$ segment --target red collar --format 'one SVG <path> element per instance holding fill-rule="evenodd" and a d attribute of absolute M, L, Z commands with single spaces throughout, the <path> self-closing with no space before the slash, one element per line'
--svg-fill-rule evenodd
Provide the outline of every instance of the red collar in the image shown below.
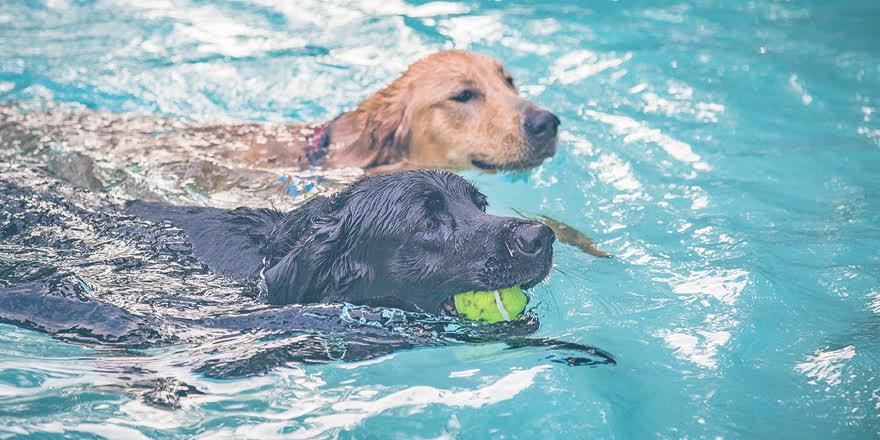
<path fill-rule="evenodd" d="M 330 121 L 315 127 L 311 135 L 308 139 L 307 151 L 306 152 L 309 163 L 314 166 L 318 164 L 327 154 L 329 145 L 330 132 L 329 127 L 332 121 Z"/>

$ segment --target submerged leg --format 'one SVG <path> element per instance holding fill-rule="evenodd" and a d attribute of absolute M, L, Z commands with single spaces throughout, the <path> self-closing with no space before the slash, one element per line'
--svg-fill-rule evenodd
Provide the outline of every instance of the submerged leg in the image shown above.
<path fill-rule="evenodd" d="M 306 333 L 291 337 L 288 342 L 277 345 L 266 344 L 266 348 L 261 348 L 240 356 L 226 356 L 208 360 L 194 371 L 212 378 L 234 378 L 265 375 L 277 368 L 293 364 L 325 364 L 338 361 L 353 362 L 374 359 L 402 350 L 416 348 L 420 346 L 404 338 L 398 337 L 374 338 L 351 334 L 326 335 L 317 333 Z"/>
<path fill-rule="evenodd" d="M 584 345 L 577 343 L 557 340 L 549 338 L 511 338 L 505 341 L 509 349 L 516 349 L 526 347 L 545 347 L 552 350 L 561 350 L 574 354 L 571 356 L 564 356 L 560 358 L 554 358 L 552 362 L 562 363 L 571 366 L 586 366 L 609 365 L 616 365 L 617 363 L 613 356 L 609 353 L 596 347 Z M 580 356 L 583 354 L 589 355 L 587 357 Z"/>
<path fill-rule="evenodd" d="M 33 282 L 6 288 L 0 288 L 0 321 L 22 327 L 47 333 L 62 340 L 89 344 L 95 343 L 136 348 L 153 346 L 174 342 L 176 338 L 160 333 L 158 323 L 152 322 L 146 318 L 132 314 L 110 304 L 81 297 L 67 296 L 41 282 Z"/>
<path fill-rule="evenodd" d="M 515 321 L 489 325 L 469 327 L 452 332 L 441 332 L 443 336 L 460 342 L 477 343 L 503 343 L 507 345 L 507 349 L 517 349 L 529 347 L 543 347 L 554 351 L 552 361 L 572 366 L 617 365 L 616 361 L 611 354 L 596 347 L 548 338 L 532 338 L 528 336 L 536 332 L 540 326 L 536 316 L 528 314 Z"/>

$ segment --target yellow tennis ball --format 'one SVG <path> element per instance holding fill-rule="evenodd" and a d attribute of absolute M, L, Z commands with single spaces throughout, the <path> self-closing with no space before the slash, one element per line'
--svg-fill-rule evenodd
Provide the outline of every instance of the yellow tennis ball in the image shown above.
<path fill-rule="evenodd" d="M 515 320 L 521 316 L 528 301 L 527 297 L 519 286 L 491 291 L 470 291 L 454 295 L 455 307 L 459 315 L 469 320 L 493 323 Z"/>

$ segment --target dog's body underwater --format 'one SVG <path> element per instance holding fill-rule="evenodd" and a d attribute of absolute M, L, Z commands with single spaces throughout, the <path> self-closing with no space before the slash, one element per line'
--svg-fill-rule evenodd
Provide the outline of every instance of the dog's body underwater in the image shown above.
<path fill-rule="evenodd" d="M 534 314 L 507 324 L 492 326 L 462 326 L 458 318 L 436 314 L 445 297 L 456 291 L 521 284 L 527 287 L 543 278 L 549 268 L 549 238 L 543 228 L 530 222 L 491 216 L 483 212 L 484 200 L 465 182 L 454 175 L 426 172 L 373 177 L 333 198 L 318 199 L 291 213 L 243 209 L 230 211 L 135 202 L 124 208 L 107 196 L 76 190 L 39 172 L 15 166 L 4 166 L 0 187 L 0 321 L 52 334 L 61 339 L 81 343 L 132 348 L 177 344 L 216 345 L 212 350 L 197 350 L 185 362 L 204 374 L 223 377 L 262 374 L 287 363 L 369 359 L 403 349 L 470 341 L 504 341 L 514 346 L 539 344 L 586 352 L 586 363 L 609 363 L 611 358 L 597 349 L 522 337 L 538 329 Z M 429 190 L 440 185 L 453 191 L 441 202 Z M 452 252 L 472 240 L 474 252 Z M 391 202 L 402 208 L 396 211 L 374 201 Z M 383 213 L 393 220 L 382 229 Z M 385 198 L 369 197 L 376 190 Z M 364 234 L 354 233 L 356 228 L 367 228 Z"/>

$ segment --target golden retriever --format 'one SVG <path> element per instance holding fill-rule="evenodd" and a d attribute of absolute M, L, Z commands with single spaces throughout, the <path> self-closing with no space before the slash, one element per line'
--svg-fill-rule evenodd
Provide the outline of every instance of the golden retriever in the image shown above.
<path fill-rule="evenodd" d="M 66 145 L 83 154 L 88 162 L 99 162 L 110 153 L 117 165 L 185 162 L 209 168 L 225 168 L 230 176 L 244 173 L 246 169 L 361 168 L 372 174 L 418 168 L 463 169 L 526 169 L 537 165 L 555 153 L 559 120 L 554 114 L 519 96 L 514 80 L 498 61 L 488 56 L 451 49 L 430 55 L 409 66 L 401 76 L 354 108 L 324 123 L 309 124 L 192 122 L 149 116 L 139 116 L 82 110 L 18 111 L 15 105 L 0 106 L 0 142 L 24 153 L 41 151 L 53 144 Z M 213 173 L 186 171 L 186 175 L 200 176 Z M 110 165 L 108 174 L 121 167 Z"/>
<path fill-rule="evenodd" d="M 111 152 L 123 163 L 161 162 L 173 155 L 176 160 L 200 160 L 230 168 L 360 168 L 374 174 L 416 168 L 468 169 L 526 169 L 537 165 L 555 153 L 559 120 L 554 114 L 521 97 L 511 76 L 498 61 L 485 55 L 455 50 L 434 53 L 414 63 L 398 78 L 353 108 L 325 123 L 307 124 L 252 123 L 202 123 L 160 118 L 87 111 L 20 112 L 9 106 L 0 107 L 0 140 L 23 151 L 37 149 L 49 139 L 100 155 Z"/>
<path fill-rule="evenodd" d="M 555 152 L 559 119 L 552 113 L 520 97 L 512 77 L 497 60 L 484 55 L 454 50 L 433 54 L 412 64 L 400 77 L 362 102 L 353 110 L 344 113 L 324 124 L 290 125 L 247 124 L 202 126 L 190 133 L 175 133 L 175 136 L 197 135 L 207 130 L 224 140 L 242 142 L 245 147 L 226 151 L 225 158 L 264 167 L 285 166 L 357 167 L 377 172 L 417 168 L 464 169 L 474 167 L 484 169 L 521 169 L 536 166 Z"/>

